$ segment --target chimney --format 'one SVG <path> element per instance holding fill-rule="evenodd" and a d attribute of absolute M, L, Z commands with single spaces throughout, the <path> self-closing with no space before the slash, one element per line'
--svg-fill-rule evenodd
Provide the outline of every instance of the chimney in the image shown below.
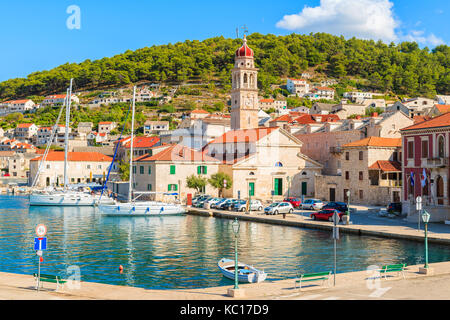
<path fill-rule="evenodd" d="M 378 113 L 377 112 L 373 112 L 372 116 L 374 117 L 378 117 Z"/>

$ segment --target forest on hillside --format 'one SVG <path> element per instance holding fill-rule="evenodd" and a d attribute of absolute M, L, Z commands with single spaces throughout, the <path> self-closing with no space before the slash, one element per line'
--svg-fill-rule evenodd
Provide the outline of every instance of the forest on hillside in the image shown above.
<path fill-rule="evenodd" d="M 372 40 L 348 39 L 324 33 L 319 33 L 307 35 L 293 34 L 285 36 L 265 35 L 254 33 L 248 37 L 248 45 L 254 50 L 256 66 L 260 69 L 258 83 L 260 89 L 265 90 L 272 84 L 280 82 L 281 77 L 298 77 L 302 72 L 311 68 L 325 76 L 345 80 L 351 79 L 366 89 L 398 94 L 432 96 L 436 94 L 450 94 L 450 47 L 442 44 L 431 50 L 427 48 L 420 49 L 416 42 L 404 42 L 399 44 L 378 42 Z M 35 72 L 24 78 L 11 79 L 0 83 L 0 100 L 64 92 L 68 85 L 70 78 L 74 77 L 77 90 L 90 90 L 115 86 L 122 86 L 144 80 L 148 81 L 172 83 L 182 83 L 190 80 L 219 81 L 225 88 L 229 87 L 231 80 L 230 71 L 233 67 L 235 50 L 241 46 L 243 39 L 227 39 L 223 37 L 217 37 L 199 41 L 195 40 L 143 48 L 135 51 L 130 50 L 115 56 L 94 61 L 88 60 L 81 63 L 67 63 L 50 70 Z"/>

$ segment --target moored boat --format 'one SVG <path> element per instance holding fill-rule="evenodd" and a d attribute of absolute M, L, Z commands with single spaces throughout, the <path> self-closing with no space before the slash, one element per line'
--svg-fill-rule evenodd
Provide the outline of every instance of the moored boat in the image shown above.
<path fill-rule="evenodd" d="M 267 275 L 265 272 L 257 269 L 244 263 L 238 262 L 238 282 L 257 283 L 261 282 L 266 279 Z M 227 278 L 234 280 L 235 278 L 235 261 L 230 259 L 222 258 L 218 263 L 219 269 L 223 275 Z"/>
<path fill-rule="evenodd" d="M 175 215 L 179 215 L 185 213 L 184 209 L 181 205 L 152 201 L 141 201 L 133 203 L 119 203 L 108 205 L 100 205 L 98 206 L 101 211 L 103 215 L 112 216 L 127 216 L 131 217 L 136 216 L 156 216 Z"/>

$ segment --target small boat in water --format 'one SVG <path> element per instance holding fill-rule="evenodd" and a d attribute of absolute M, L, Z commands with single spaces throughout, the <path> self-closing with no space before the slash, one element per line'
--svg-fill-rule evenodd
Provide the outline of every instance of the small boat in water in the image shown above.
<path fill-rule="evenodd" d="M 267 275 L 264 271 L 261 271 L 253 267 L 240 262 L 238 262 L 238 282 L 257 283 L 262 282 L 266 279 Z M 218 266 L 222 274 L 227 278 L 234 280 L 235 278 L 235 262 L 236 261 L 224 258 L 218 262 Z"/>
<path fill-rule="evenodd" d="M 110 205 L 99 205 L 99 209 L 100 209 L 103 215 L 112 216 L 126 216 L 130 217 L 139 216 L 156 216 L 175 215 L 179 215 L 185 213 L 184 209 L 181 205 L 152 201 L 141 201 L 143 202 L 125 203 L 118 203 Z"/>

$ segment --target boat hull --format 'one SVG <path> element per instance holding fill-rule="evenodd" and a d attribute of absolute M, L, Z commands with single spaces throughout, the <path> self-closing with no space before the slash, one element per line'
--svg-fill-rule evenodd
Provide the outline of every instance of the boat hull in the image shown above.
<path fill-rule="evenodd" d="M 113 205 L 99 205 L 98 207 L 100 211 L 103 215 L 112 216 L 125 216 L 129 217 L 140 216 L 158 216 L 175 215 L 179 215 L 185 213 L 185 210 L 179 205 L 162 203 L 154 202 L 145 202 L 141 203 L 137 203 L 133 204 L 125 203 L 120 203 Z"/>
<path fill-rule="evenodd" d="M 245 283 L 258 283 L 263 281 L 266 279 L 267 275 L 265 272 L 258 270 L 251 266 L 238 262 L 238 270 L 239 268 L 238 277 L 238 281 Z M 235 275 L 234 271 L 235 261 L 227 259 L 223 259 L 218 262 L 219 269 L 224 276 L 229 279 L 235 280 Z M 247 273 L 243 273 L 244 269 Z M 246 270 L 244 268 L 248 268 Z"/>
<path fill-rule="evenodd" d="M 29 198 L 29 202 L 30 206 L 94 206 L 99 204 L 99 197 L 88 194 L 66 193 L 62 193 L 60 194 L 49 194 L 51 195 L 43 194 L 31 194 Z M 111 198 L 103 197 L 100 203 L 105 205 L 115 203 Z"/>

